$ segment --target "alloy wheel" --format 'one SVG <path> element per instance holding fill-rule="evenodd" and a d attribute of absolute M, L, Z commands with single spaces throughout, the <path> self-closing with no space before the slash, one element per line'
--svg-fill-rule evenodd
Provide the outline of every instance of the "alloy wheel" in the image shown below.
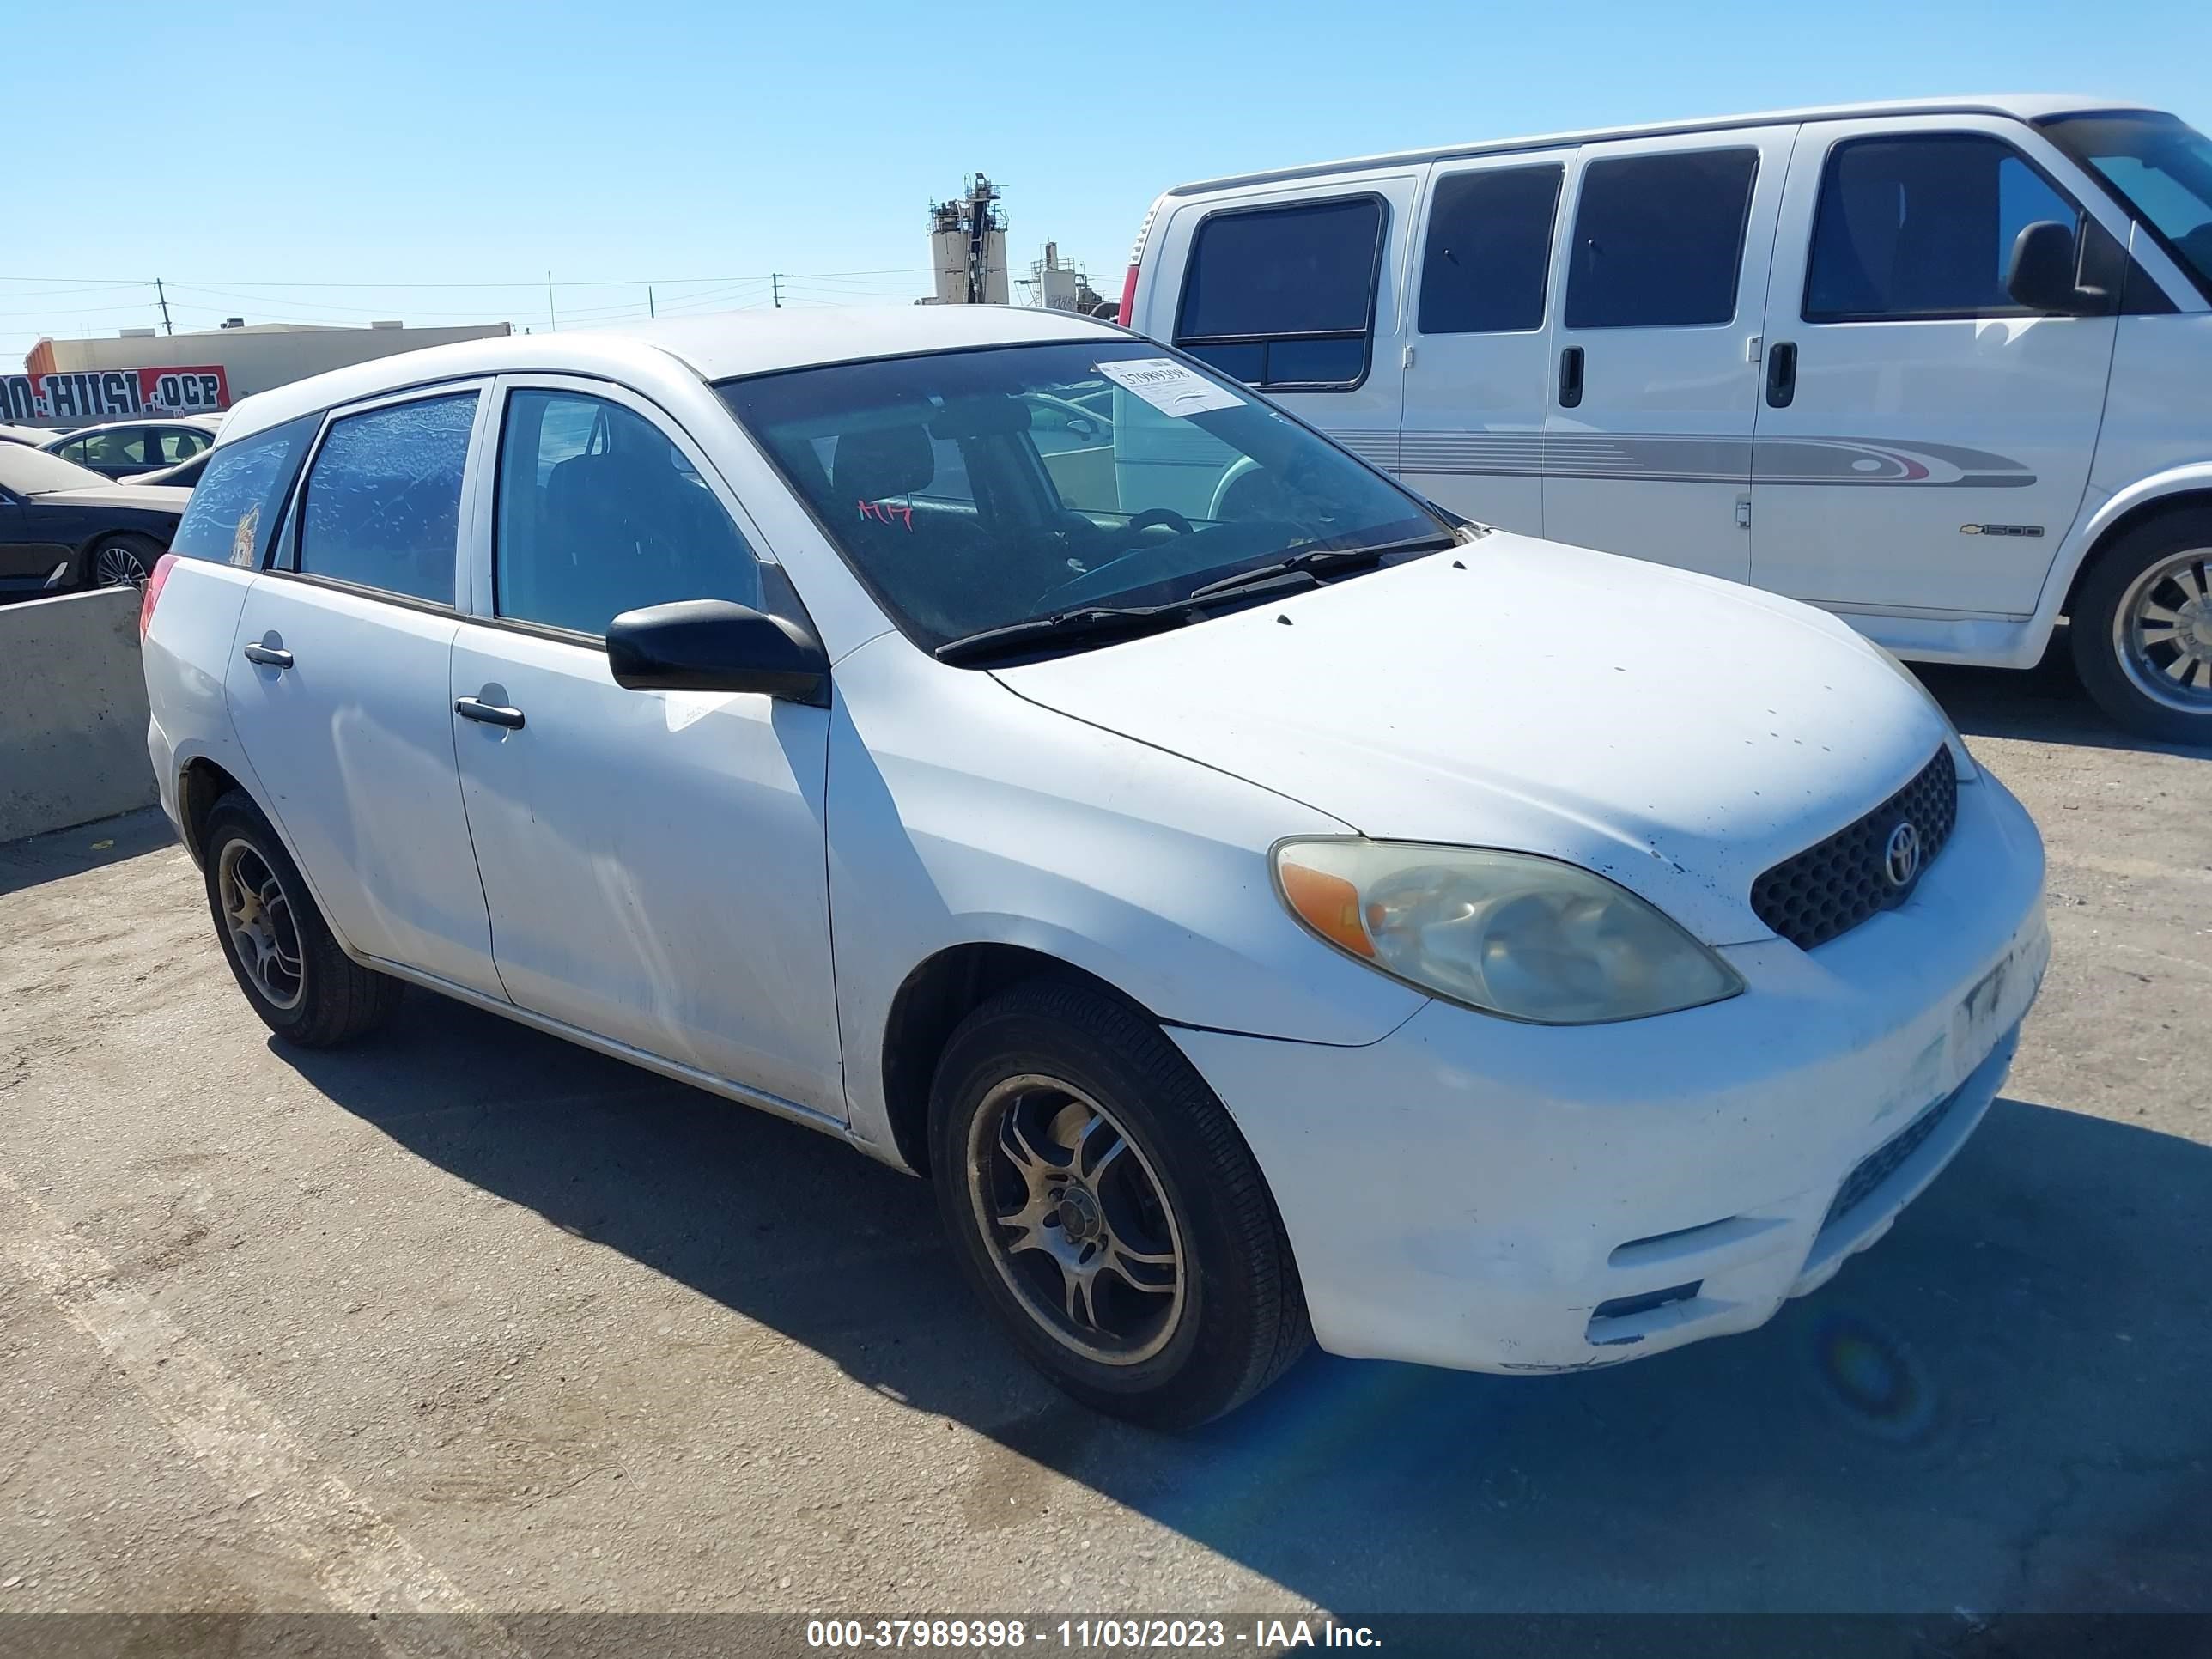
<path fill-rule="evenodd" d="M 147 579 L 148 572 L 136 552 L 130 546 L 121 544 L 112 544 L 100 549 L 94 557 L 94 575 L 96 586 L 110 586 L 142 583 Z"/>
<path fill-rule="evenodd" d="M 260 852 L 245 840 L 234 839 L 223 845 L 218 861 L 218 896 L 236 957 L 260 994 L 276 1009 L 287 1012 L 299 1005 L 305 989 L 301 945 L 290 902 L 279 879 Z"/>
<path fill-rule="evenodd" d="M 2124 672 L 2136 688 L 2162 706 L 2193 714 L 2212 714 L 2212 548 L 2197 548 L 2176 553 L 2146 569 L 2129 586 L 2114 613 L 2114 646 Z"/>
<path fill-rule="evenodd" d="M 1173 1338 L 1185 1310 L 1188 1277 L 1179 1226 L 1150 1162 L 1115 1117 L 1087 1093 L 1060 1079 L 1029 1073 L 1003 1080 L 990 1091 L 970 1121 L 967 1182 L 975 1219 L 1000 1276 L 1037 1325 L 1085 1359 L 1115 1366 L 1135 1365 L 1159 1353 Z"/>

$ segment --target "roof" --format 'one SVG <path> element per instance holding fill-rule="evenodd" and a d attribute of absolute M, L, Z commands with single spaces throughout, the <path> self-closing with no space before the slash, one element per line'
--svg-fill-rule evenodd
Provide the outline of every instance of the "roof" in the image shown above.
<path fill-rule="evenodd" d="M 223 422 L 221 414 L 198 414 L 161 415 L 150 413 L 138 416 L 117 416 L 69 429 L 43 432 L 41 443 L 75 440 L 112 429 L 169 428 L 185 428 L 205 433 L 216 431 Z"/>
<path fill-rule="evenodd" d="M 1002 306 L 899 306 L 735 312 L 683 317 L 614 328 L 495 337 L 398 353 L 332 370 L 241 399 L 234 408 L 223 434 L 229 439 L 337 404 L 445 380 L 501 373 L 576 373 L 619 378 L 623 371 L 674 361 L 708 382 L 777 370 L 909 353 L 1121 335 L 1111 325 L 1066 312 Z"/>
<path fill-rule="evenodd" d="M 2063 113 L 2142 107 L 2128 100 L 2075 94 L 2014 94 L 1841 104 L 1624 126 L 1554 132 L 1383 154 L 1329 162 L 1303 164 L 1181 185 L 1164 193 L 1173 198 L 1297 178 L 1422 163 L 1463 156 L 1756 126 L 1882 117 L 1970 114 L 2006 116 L 2029 122 Z"/>

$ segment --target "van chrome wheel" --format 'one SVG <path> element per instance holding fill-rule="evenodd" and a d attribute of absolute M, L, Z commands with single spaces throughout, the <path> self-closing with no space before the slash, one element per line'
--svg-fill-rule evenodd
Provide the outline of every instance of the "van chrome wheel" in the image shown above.
<path fill-rule="evenodd" d="M 258 850 L 244 839 L 233 839 L 223 845 L 218 860 L 217 887 L 222 911 L 237 959 L 258 991 L 274 1008 L 282 1011 L 297 1007 L 304 991 L 301 945 L 291 904 L 278 878 Z"/>
<path fill-rule="evenodd" d="M 1185 1261 L 1179 1227 L 1150 1162 L 1116 1120 L 1085 1092 L 1054 1077 L 1030 1073 L 1005 1079 L 991 1091 L 972 1117 L 967 1164 L 969 1194 L 976 1224 L 1000 1276 L 1037 1325 L 1073 1352 L 1103 1364 L 1135 1365 L 1162 1352 L 1176 1333 L 1186 1303 Z"/>
<path fill-rule="evenodd" d="M 2193 714 L 2212 714 L 2212 546 L 2180 551 L 2148 568 L 2128 586 L 2113 616 L 2114 647 L 2128 678 L 2143 694 L 2167 708 Z"/>

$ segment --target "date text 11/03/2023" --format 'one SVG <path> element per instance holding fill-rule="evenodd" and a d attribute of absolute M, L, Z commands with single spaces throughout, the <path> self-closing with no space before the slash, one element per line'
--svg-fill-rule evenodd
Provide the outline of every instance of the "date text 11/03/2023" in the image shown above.
<path fill-rule="evenodd" d="M 1255 1653 L 1285 1652 L 1304 1648 L 1367 1649 L 1380 1646 L 1378 1636 L 1367 1626 L 1322 1619 L 1261 1619 L 1085 1618 L 1032 1622 L 1020 1619 L 899 1618 L 888 1620 L 836 1619 L 808 1620 L 807 1647 L 836 1653 L 902 1648 L 999 1651 L 1035 1646 L 1049 1650 L 1093 1651 L 1117 1650 L 1242 1649 Z"/>

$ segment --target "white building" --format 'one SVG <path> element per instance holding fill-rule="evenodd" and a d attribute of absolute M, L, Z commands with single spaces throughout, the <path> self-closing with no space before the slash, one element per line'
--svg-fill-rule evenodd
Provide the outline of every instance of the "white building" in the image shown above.
<path fill-rule="evenodd" d="M 126 330 L 118 336 L 76 339 L 43 339 L 26 356 L 25 367 L 28 375 L 86 374 L 131 369 L 220 366 L 224 371 L 230 401 L 337 368 L 423 347 L 511 333 L 508 323 L 443 327 L 407 327 L 398 321 L 378 321 L 363 327 L 274 323 L 251 325 L 235 322 L 214 330 L 161 334 L 145 329 Z"/>

